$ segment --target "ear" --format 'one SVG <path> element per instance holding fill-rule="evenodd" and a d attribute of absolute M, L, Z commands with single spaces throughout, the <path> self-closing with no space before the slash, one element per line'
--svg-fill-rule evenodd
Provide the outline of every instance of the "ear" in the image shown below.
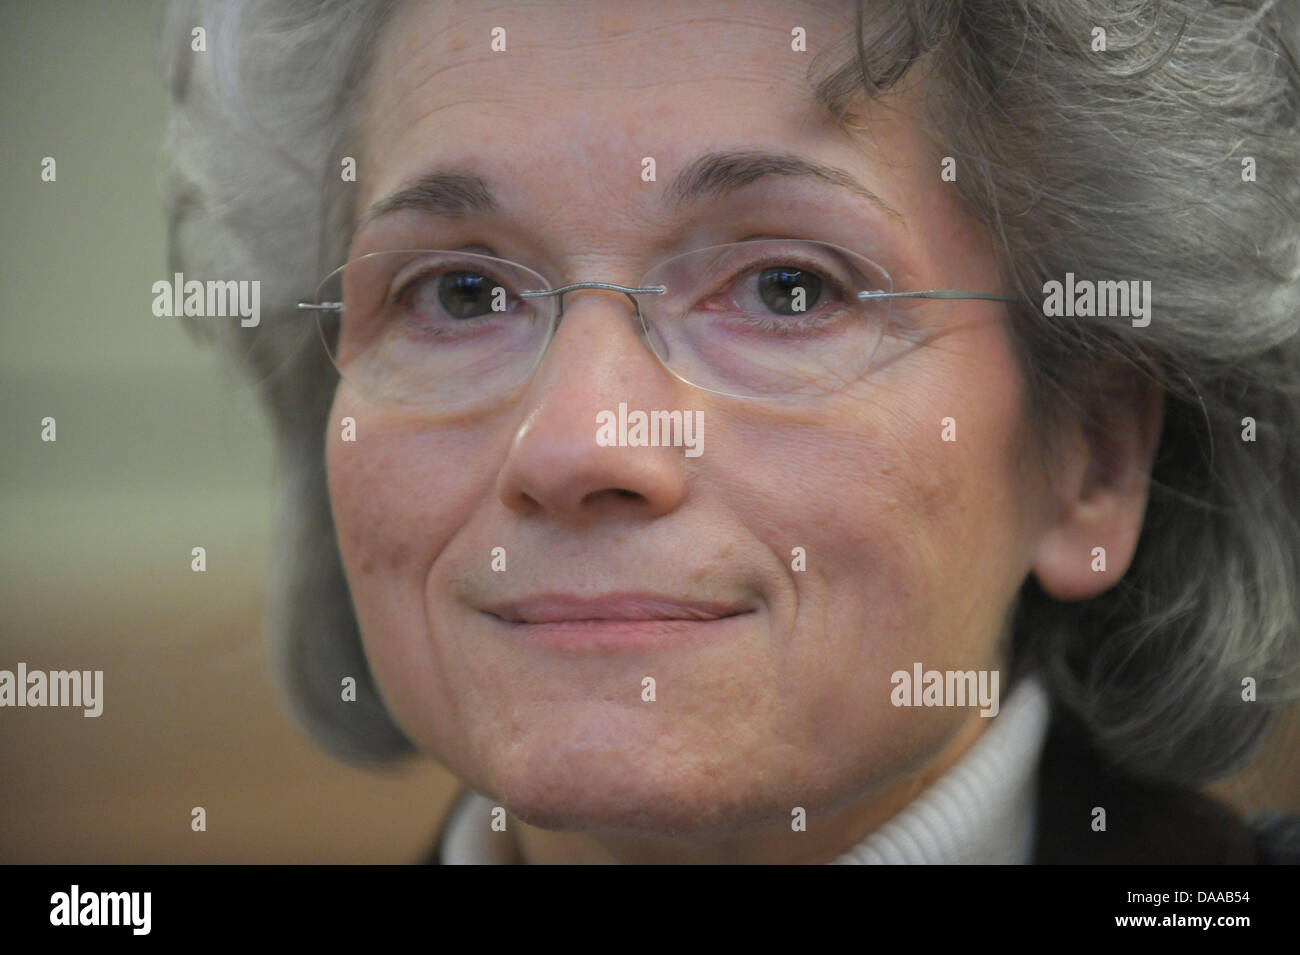
<path fill-rule="evenodd" d="M 1151 470 L 1163 425 L 1165 392 L 1142 371 L 1129 367 L 1130 383 L 1119 389 L 1109 389 L 1106 397 L 1095 402 L 1090 422 L 1075 421 L 1060 438 L 1052 475 L 1052 494 L 1056 508 L 1037 544 L 1031 569 L 1045 593 L 1062 600 L 1079 600 L 1097 596 L 1117 583 L 1130 567 L 1144 521 Z"/>

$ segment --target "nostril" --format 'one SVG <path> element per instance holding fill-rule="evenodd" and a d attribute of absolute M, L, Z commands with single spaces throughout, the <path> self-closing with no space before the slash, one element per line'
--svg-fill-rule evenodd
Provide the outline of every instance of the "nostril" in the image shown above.
<path fill-rule="evenodd" d="M 644 495 L 624 488 L 608 488 L 590 493 L 584 497 L 583 503 L 587 503 L 599 498 L 604 495 L 614 496 L 618 499 L 640 501 L 645 499 Z"/>

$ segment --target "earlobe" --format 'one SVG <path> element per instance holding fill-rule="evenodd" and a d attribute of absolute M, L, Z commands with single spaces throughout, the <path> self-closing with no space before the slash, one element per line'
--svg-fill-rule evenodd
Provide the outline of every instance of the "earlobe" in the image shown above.
<path fill-rule="evenodd" d="M 1062 434 L 1050 488 L 1056 511 L 1041 531 L 1031 570 L 1045 592 L 1063 601 L 1093 598 L 1116 584 L 1127 571 L 1135 555 L 1145 517 L 1151 471 L 1163 424 L 1164 396 L 1161 388 L 1145 381 L 1129 391 L 1128 400 L 1113 400 L 1107 404 L 1124 412 L 1102 409 L 1094 414 L 1090 424 L 1075 422 L 1069 435 Z"/>

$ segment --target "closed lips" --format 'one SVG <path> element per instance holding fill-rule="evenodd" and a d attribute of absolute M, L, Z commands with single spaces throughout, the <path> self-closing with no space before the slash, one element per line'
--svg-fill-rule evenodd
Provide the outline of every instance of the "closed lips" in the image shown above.
<path fill-rule="evenodd" d="M 719 619 L 749 612 L 752 608 L 738 604 L 688 600 L 649 594 L 610 594 L 593 598 L 584 598 L 568 595 L 550 594 L 501 603 L 487 608 L 486 612 L 511 623 L 538 624 L 577 621 L 597 621 L 672 620 L 705 621 Z"/>

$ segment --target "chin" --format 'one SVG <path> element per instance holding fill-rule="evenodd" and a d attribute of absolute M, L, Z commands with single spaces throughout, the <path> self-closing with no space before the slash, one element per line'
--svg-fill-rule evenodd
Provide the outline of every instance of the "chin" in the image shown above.
<path fill-rule="evenodd" d="M 479 791 L 490 796 L 527 824 L 550 830 L 675 835 L 742 827 L 789 813 L 788 805 L 756 790 L 759 781 L 775 775 L 737 763 L 724 752 L 715 753 L 667 733 L 646 739 L 622 735 L 609 726 L 586 733 L 557 719 L 551 733 L 534 731 L 485 764 L 487 771 L 464 777 Z M 725 745 L 725 734 L 718 734 L 708 745 Z"/>

